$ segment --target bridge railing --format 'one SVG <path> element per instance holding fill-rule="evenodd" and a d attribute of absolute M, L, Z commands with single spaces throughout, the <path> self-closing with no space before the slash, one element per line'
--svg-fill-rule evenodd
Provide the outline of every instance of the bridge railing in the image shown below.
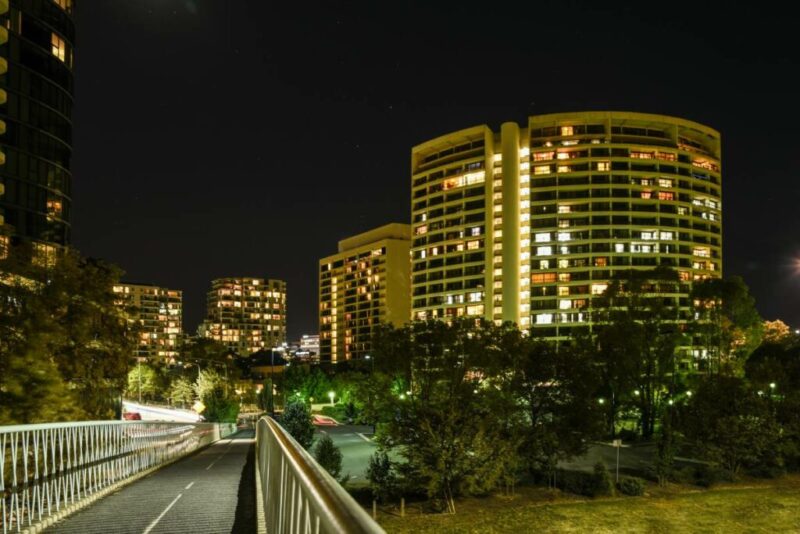
<path fill-rule="evenodd" d="M 256 497 L 261 500 L 266 530 L 269 534 L 304 533 L 319 534 L 326 533 L 367 533 L 376 534 L 385 532 L 344 489 L 273 419 L 265 417 L 258 421 L 256 428 L 256 469 L 261 493 Z"/>
<path fill-rule="evenodd" d="M 235 425 L 208 423 L 195 423 L 97 421 L 9 426 L 0 426 L 0 522 L 3 534 L 29 529 L 68 513 L 138 474 L 177 459 L 234 432 Z"/>

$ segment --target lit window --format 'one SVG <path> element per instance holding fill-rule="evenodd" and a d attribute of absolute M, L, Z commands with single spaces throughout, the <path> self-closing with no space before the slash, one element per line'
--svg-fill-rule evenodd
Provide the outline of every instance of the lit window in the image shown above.
<path fill-rule="evenodd" d="M 559 232 L 557 235 L 557 240 L 562 242 L 571 240 L 571 233 L 569 232 Z"/>
<path fill-rule="evenodd" d="M 693 254 L 694 256 L 705 257 L 710 257 L 710 249 L 706 247 L 695 247 L 693 250 Z"/>
<path fill-rule="evenodd" d="M 498 153 L 493 155 L 493 160 L 494 162 L 498 162 L 502 161 L 502 154 Z"/>
<path fill-rule="evenodd" d="M 540 269 L 549 269 L 550 263 L 550 261 L 548 260 L 540 260 Z"/>
<path fill-rule="evenodd" d="M 614 245 L 614 249 L 616 253 L 624 253 L 625 251 L 625 244 L 623 243 L 617 243 Z"/>
<path fill-rule="evenodd" d="M 418 227 L 415 229 L 415 234 L 420 235 L 427 233 L 428 227 L 427 225 L 423 225 Z"/>
<path fill-rule="evenodd" d="M 561 282 L 569 282 L 571 279 L 571 273 L 559 273 L 558 276 L 558 281 Z"/>
<path fill-rule="evenodd" d="M 561 269 L 565 269 L 570 267 L 570 261 L 567 259 L 559 259 L 558 262 L 558 267 Z"/>
<path fill-rule="evenodd" d="M 570 300 L 560 300 L 559 303 L 559 309 L 564 310 L 573 308 L 572 307 L 572 301 Z"/>
<path fill-rule="evenodd" d="M 548 246 L 543 246 L 545 247 L 537 247 L 537 250 L 536 255 L 539 256 L 545 256 L 552 255 L 552 247 Z"/>
<path fill-rule="evenodd" d="M 660 239 L 663 240 L 673 240 L 673 232 L 669 231 L 662 231 L 660 234 Z"/>
<path fill-rule="evenodd" d="M 540 175 L 549 174 L 551 171 L 551 167 L 548 165 L 544 165 L 540 166 L 535 166 L 534 169 L 534 174 L 536 175 Z"/>
<path fill-rule="evenodd" d="M 574 128 L 571 126 L 562 126 L 560 129 L 562 137 L 563 136 L 570 136 L 574 135 Z"/>
<path fill-rule="evenodd" d="M 594 265 L 598 267 L 606 267 L 607 265 L 607 258 L 605 257 L 596 257 L 594 260 Z"/>
<path fill-rule="evenodd" d="M 561 214 L 571 213 L 572 209 L 573 208 L 569 205 L 559 205 L 558 208 L 558 213 Z"/>
<path fill-rule="evenodd" d="M 53 55 L 57 57 L 61 61 L 66 63 L 67 54 L 65 41 L 60 36 L 55 33 L 51 33 L 51 50 Z"/>
<path fill-rule="evenodd" d="M 520 170 L 525 171 L 529 170 L 530 166 L 528 162 L 523 162 L 521 163 L 520 164 Z"/>
<path fill-rule="evenodd" d="M 554 152 L 550 151 L 551 152 L 542 152 L 534 153 L 533 157 L 534 161 L 543 161 L 552 160 L 554 155 Z"/>
<path fill-rule="evenodd" d="M 481 303 L 481 305 L 475 305 L 467 306 L 466 313 L 466 314 L 471 316 L 478 315 L 483 315 L 484 313 L 484 307 Z"/>
<path fill-rule="evenodd" d="M 556 273 L 549 272 L 551 273 L 536 273 L 532 274 L 531 278 L 531 282 L 535 284 L 552 283 L 556 281 Z"/>
<path fill-rule="evenodd" d="M 535 236 L 535 242 L 539 243 L 543 242 L 547 242 L 551 241 L 551 234 L 548 232 L 544 233 L 536 233 Z"/>
<path fill-rule="evenodd" d="M 552 324 L 553 320 L 553 314 L 538 314 L 535 316 L 536 324 Z"/>
<path fill-rule="evenodd" d="M 597 283 L 591 285 L 591 294 L 594 295 L 601 295 L 607 290 L 608 284 L 606 283 Z"/>
<path fill-rule="evenodd" d="M 648 199 L 652 198 L 652 191 L 648 190 L 645 190 L 641 191 L 641 198 L 644 199 Z"/>
<path fill-rule="evenodd" d="M 569 291 L 569 287 L 567 286 L 558 286 L 557 291 L 558 296 L 567 296 L 570 294 Z"/>
<path fill-rule="evenodd" d="M 661 178 L 657 181 L 660 187 L 669 188 L 673 187 L 673 182 L 671 179 Z"/>
<path fill-rule="evenodd" d="M 681 206 L 677 208 L 677 211 L 678 215 L 687 215 L 688 211 L 686 207 Z"/>
<path fill-rule="evenodd" d="M 660 191 L 659 190 L 658 195 L 659 200 L 670 200 L 670 201 L 674 200 L 674 192 Z"/>
<path fill-rule="evenodd" d="M 597 170 L 600 171 L 609 171 L 610 169 L 610 162 L 604 161 L 597 163 Z"/>
<path fill-rule="evenodd" d="M 569 172 L 571 171 L 571 167 L 566 165 L 561 165 L 557 167 L 557 172 L 560 173 L 564 173 Z"/>
<path fill-rule="evenodd" d="M 522 147 L 519 152 L 520 158 L 528 157 L 530 153 L 530 149 L 527 147 Z"/>
<path fill-rule="evenodd" d="M 470 250 L 476 250 L 480 248 L 480 240 L 475 240 L 471 241 L 467 241 L 467 249 Z"/>
<path fill-rule="evenodd" d="M 557 155 L 557 159 L 560 160 L 565 160 L 570 158 L 570 154 L 566 152 L 558 152 Z"/>

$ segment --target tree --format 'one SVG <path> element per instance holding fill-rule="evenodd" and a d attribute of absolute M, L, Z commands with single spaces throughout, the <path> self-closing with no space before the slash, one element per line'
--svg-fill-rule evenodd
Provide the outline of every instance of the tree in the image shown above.
<path fill-rule="evenodd" d="M 509 463 L 516 462 L 519 442 L 516 431 L 519 413 L 511 395 L 494 384 L 491 379 L 490 355 L 499 351 L 489 349 L 493 334 L 493 325 L 464 319 L 447 323 L 439 321 L 418 322 L 400 329 L 386 330 L 376 338 L 375 353 L 387 359 L 381 365 L 392 377 L 392 388 L 375 392 L 382 397 L 377 403 L 386 406 L 390 414 L 379 435 L 380 444 L 387 448 L 396 447 L 405 458 L 407 479 L 423 489 L 448 512 L 455 513 L 455 495 L 485 493 L 496 487 L 508 471 Z M 405 352 L 405 358 L 394 357 Z"/>
<path fill-rule="evenodd" d="M 379 450 L 374 453 L 370 458 L 367 470 L 367 475 L 374 498 L 384 503 L 388 501 L 394 494 L 396 490 L 397 480 L 392 463 L 385 451 Z"/>
<path fill-rule="evenodd" d="M 307 405 L 302 402 L 291 402 L 286 407 L 280 419 L 280 424 L 298 443 L 306 449 L 310 448 L 313 442 L 314 428 L 310 411 Z"/>
<path fill-rule="evenodd" d="M 779 457 L 780 429 L 776 422 L 770 400 L 752 390 L 742 378 L 732 376 L 716 375 L 705 378 L 682 411 L 680 419 L 683 433 L 704 458 L 720 465 L 734 478 L 743 467 L 756 467 L 770 464 Z"/>
<path fill-rule="evenodd" d="M 153 400 L 160 391 L 158 376 L 156 370 L 150 365 L 139 363 L 128 372 L 126 393 L 129 398 L 133 400 Z"/>
<path fill-rule="evenodd" d="M 202 413 L 206 421 L 213 422 L 236 423 L 239 411 L 239 404 L 233 399 L 225 395 L 222 389 L 218 387 L 204 396 L 202 400 L 205 407 Z"/>
<path fill-rule="evenodd" d="M 4 412 L 11 422 L 39 422 L 70 419 L 101 419 L 115 417 L 119 410 L 119 398 L 126 384 L 128 365 L 135 344 L 134 327 L 124 309 L 119 306 L 112 289 L 121 273 L 117 268 L 101 261 L 81 258 L 75 251 L 62 251 L 54 262 L 44 264 L 26 259 L 26 254 L 18 250 L 0 263 L 3 278 L 0 284 L 0 396 L 6 395 L 8 399 Z"/>
<path fill-rule="evenodd" d="M 603 323 L 597 329 L 598 353 L 604 367 L 605 384 L 609 392 L 610 430 L 613 437 L 617 410 L 625 403 L 635 406 L 639 413 L 640 430 L 646 439 L 652 435 L 666 396 L 673 392 L 676 369 L 675 354 L 682 338 L 677 326 L 680 316 L 678 299 L 661 295 L 680 293 L 678 273 L 670 269 L 659 268 L 651 270 L 633 270 L 622 273 L 613 279 L 599 303 L 600 308 L 595 314 Z"/>
<path fill-rule="evenodd" d="M 195 398 L 195 390 L 191 382 L 185 377 L 180 376 L 173 379 L 170 386 L 169 395 L 171 402 L 180 406 L 184 407 L 191 404 Z"/>
<path fill-rule="evenodd" d="M 788 342 L 792 339 L 792 332 L 789 326 L 780 319 L 773 321 L 764 321 L 763 326 L 763 343 L 769 343 L 776 344 Z"/>
<path fill-rule="evenodd" d="M 224 388 L 224 379 L 215 369 L 206 369 L 199 371 L 194 387 L 197 398 L 203 399 L 212 394 L 215 390 Z"/>
<path fill-rule="evenodd" d="M 512 355 L 513 376 L 510 387 L 525 410 L 525 416 L 520 427 L 523 431 L 523 439 L 520 450 L 527 467 L 552 479 L 558 462 L 585 453 L 590 440 L 600 435 L 600 410 L 594 399 L 600 382 L 597 370 L 589 355 L 575 347 L 558 347 L 554 344 L 523 337 L 515 329 L 504 333 L 505 340 L 498 344 L 503 353 Z"/>
<path fill-rule="evenodd" d="M 316 461 L 333 477 L 338 480 L 341 470 L 342 454 L 329 435 L 324 434 L 318 441 L 315 447 L 314 454 Z"/>
<path fill-rule="evenodd" d="M 706 351 L 709 363 L 708 372 L 740 374 L 743 364 L 756 347 L 760 345 L 763 334 L 763 323 L 755 307 L 755 302 L 742 278 L 736 276 L 723 279 L 708 279 L 695 283 L 692 289 L 691 297 L 695 305 L 695 310 L 699 318 L 694 324 L 695 333 Z"/>

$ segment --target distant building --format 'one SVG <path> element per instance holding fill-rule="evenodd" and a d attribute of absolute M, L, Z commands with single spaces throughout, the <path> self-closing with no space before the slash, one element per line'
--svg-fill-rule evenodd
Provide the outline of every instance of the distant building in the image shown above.
<path fill-rule="evenodd" d="M 319 288 L 320 362 L 335 362 L 362 358 L 370 352 L 373 328 L 381 322 L 399 326 L 409 321 L 410 314 L 409 271 L 410 225 L 392 223 L 341 241 L 338 245 L 338 253 L 319 260 Z"/>
<path fill-rule="evenodd" d="M 412 258 L 412 312 L 415 320 L 467 317 L 514 322 L 538 337 L 564 340 L 597 321 L 596 308 L 611 280 L 631 269 L 673 268 L 681 279 L 657 295 L 680 309 L 681 320 L 689 320 L 692 314 L 690 295 L 692 281 L 722 276 L 721 135 L 709 127 L 679 118 L 631 112 L 583 112 L 531 116 L 525 124 L 504 123 L 498 132 L 482 125 L 438 137 L 412 148 L 411 193 L 413 231 Z"/>
<path fill-rule="evenodd" d="M 219 341 L 243 357 L 264 349 L 269 349 L 286 341 L 286 282 L 279 280 L 269 280 L 243 277 L 217 279 L 212 281 L 212 288 L 207 295 L 207 317 L 199 329 L 199 335 Z"/>
<path fill-rule="evenodd" d="M 0 0 L 0 15 L 3 21 L 0 27 L 0 164 L 0 258 L 8 253 L 10 246 L 23 243 L 31 247 L 34 261 L 43 265 L 53 262 L 57 250 L 70 242 L 71 173 L 73 85 L 73 47 L 75 40 L 72 0 L 42 1 L 16 1 Z"/>
<path fill-rule="evenodd" d="M 295 352 L 295 357 L 306 359 L 319 359 L 320 349 L 320 335 L 310 335 L 306 334 L 301 337 L 299 344 L 299 349 Z"/>
<path fill-rule="evenodd" d="M 139 343 L 135 354 L 140 357 L 169 359 L 177 357 L 183 337 L 182 330 L 182 291 L 170 289 L 150 285 L 128 284 L 116 284 L 113 288 L 118 304 L 132 310 L 132 318 L 140 324 Z"/>

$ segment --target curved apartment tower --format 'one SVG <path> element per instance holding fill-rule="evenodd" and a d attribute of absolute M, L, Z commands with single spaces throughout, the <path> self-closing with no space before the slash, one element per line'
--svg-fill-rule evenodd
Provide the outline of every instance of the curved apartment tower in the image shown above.
<path fill-rule="evenodd" d="M 412 148 L 412 319 L 477 316 L 497 321 L 513 321 L 539 337 L 567 338 L 575 327 L 592 325 L 592 300 L 602 293 L 615 272 L 636 268 L 651 269 L 660 265 L 676 269 L 682 282 L 675 293 L 664 296 L 676 299 L 684 314 L 690 313 L 690 281 L 722 274 L 720 136 L 715 130 L 691 121 L 666 116 L 626 112 L 581 112 L 531 116 L 526 126 L 505 122 L 498 133 L 483 125 L 436 138 Z"/>
<path fill-rule="evenodd" d="M 71 177 L 70 171 L 73 89 L 73 47 L 74 41 L 73 0 L 0 0 L 0 224 L 0 254 L 16 241 L 33 244 L 34 259 L 47 260 L 58 246 L 68 245 L 70 238 L 69 220 Z"/>

